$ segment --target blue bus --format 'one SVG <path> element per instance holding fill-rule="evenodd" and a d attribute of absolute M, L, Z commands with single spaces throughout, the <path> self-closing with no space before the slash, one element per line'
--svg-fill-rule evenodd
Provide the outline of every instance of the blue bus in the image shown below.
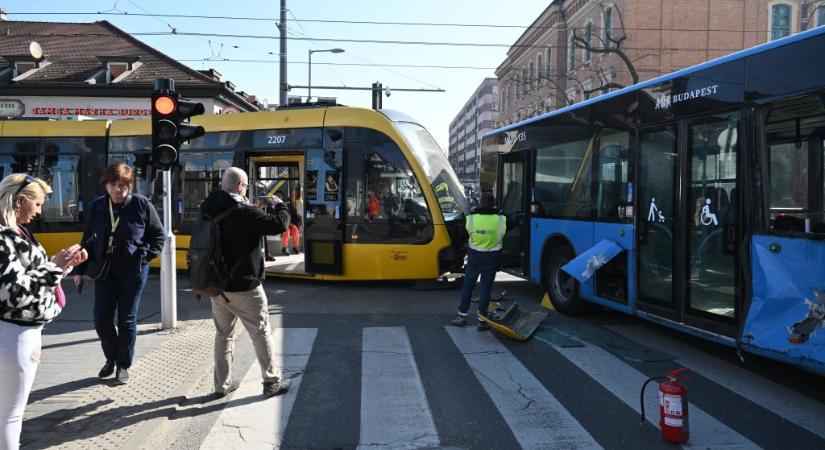
<path fill-rule="evenodd" d="M 566 314 L 580 313 L 597 304 L 760 355 L 794 364 L 825 375 L 825 57 L 825 28 L 818 28 L 719 58 L 486 133 L 482 137 L 482 191 L 494 191 L 509 224 L 503 244 L 505 268 L 544 286 L 555 309 Z"/>

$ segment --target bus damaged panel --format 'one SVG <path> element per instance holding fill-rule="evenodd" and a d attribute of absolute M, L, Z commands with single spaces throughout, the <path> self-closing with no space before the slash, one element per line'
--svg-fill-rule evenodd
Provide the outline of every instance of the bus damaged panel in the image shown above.
<path fill-rule="evenodd" d="M 543 275 L 539 268 L 544 267 L 544 263 L 541 259 L 548 253 L 544 252 L 549 242 L 555 238 L 561 238 L 565 244 L 571 245 L 575 254 L 579 255 L 593 246 L 593 223 L 584 221 L 532 218 L 531 223 L 531 245 L 533 246 L 530 250 L 530 271 L 529 278 L 533 283 L 541 284 Z M 593 279 L 580 285 L 580 295 L 589 298 L 594 294 Z"/>
<path fill-rule="evenodd" d="M 755 353 L 799 364 L 817 373 L 825 374 L 825 317 L 825 297 L 821 296 L 825 288 L 825 242 L 781 237 L 755 235 L 752 242 L 753 295 L 740 342 Z"/>

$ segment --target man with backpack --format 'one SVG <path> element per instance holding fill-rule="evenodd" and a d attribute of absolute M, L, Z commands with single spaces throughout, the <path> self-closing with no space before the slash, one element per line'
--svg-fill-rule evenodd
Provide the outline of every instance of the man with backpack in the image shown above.
<path fill-rule="evenodd" d="M 260 244 L 262 236 L 282 234 L 289 227 L 290 217 L 286 207 L 279 199 L 274 200 L 274 210 L 272 215 L 250 205 L 247 200 L 248 176 L 242 169 L 231 167 L 224 172 L 220 190 L 213 191 L 201 204 L 201 219 L 194 229 L 190 249 L 190 276 L 195 292 L 206 292 L 211 298 L 213 318 L 216 329 L 214 382 L 216 397 L 221 398 L 238 387 L 239 383 L 233 382 L 231 374 L 235 336 L 240 332 L 238 321 L 242 323 L 250 335 L 263 378 L 263 395 L 268 397 L 285 393 L 290 385 L 290 380 L 279 379 L 274 363 L 267 300 L 262 284 L 264 276 L 264 260 Z M 203 248 L 210 248 L 209 264 L 204 264 Z M 216 245 L 202 245 L 212 237 Z M 202 282 L 205 278 L 213 279 L 212 283 Z M 192 248 L 196 242 L 202 244 L 197 248 Z M 217 233 L 220 239 L 214 239 Z"/>

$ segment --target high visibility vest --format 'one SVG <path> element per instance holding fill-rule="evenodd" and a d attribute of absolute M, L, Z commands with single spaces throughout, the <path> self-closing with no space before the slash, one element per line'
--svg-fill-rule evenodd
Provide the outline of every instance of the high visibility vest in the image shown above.
<path fill-rule="evenodd" d="M 474 250 L 484 252 L 501 250 L 503 238 L 506 230 L 506 216 L 495 214 L 472 214 L 467 217 L 466 224 L 466 228 L 469 234 L 469 247 Z"/>

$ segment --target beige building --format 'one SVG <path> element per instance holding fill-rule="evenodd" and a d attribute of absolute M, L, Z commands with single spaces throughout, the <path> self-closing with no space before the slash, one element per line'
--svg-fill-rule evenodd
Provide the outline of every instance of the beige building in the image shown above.
<path fill-rule="evenodd" d="M 479 184 L 481 145 L 480 135 L 499 127 L 499 97 L 498 80 L 494 78 L 485 78 L 458 114 L 451 122 L 449 130 L 449 160 L 465 189 L 465 193 L 472 195 L 478 190 Z"/>
<path fill-rule="evenodd" d="M 496 70 L 500 88 L 501 123 L 506 125 L 642 81 L 665 74 L 813 27 L 825 24 L 825 1 L 793 0 L 553 0 L 509 50 L 507 58 Z"/>

